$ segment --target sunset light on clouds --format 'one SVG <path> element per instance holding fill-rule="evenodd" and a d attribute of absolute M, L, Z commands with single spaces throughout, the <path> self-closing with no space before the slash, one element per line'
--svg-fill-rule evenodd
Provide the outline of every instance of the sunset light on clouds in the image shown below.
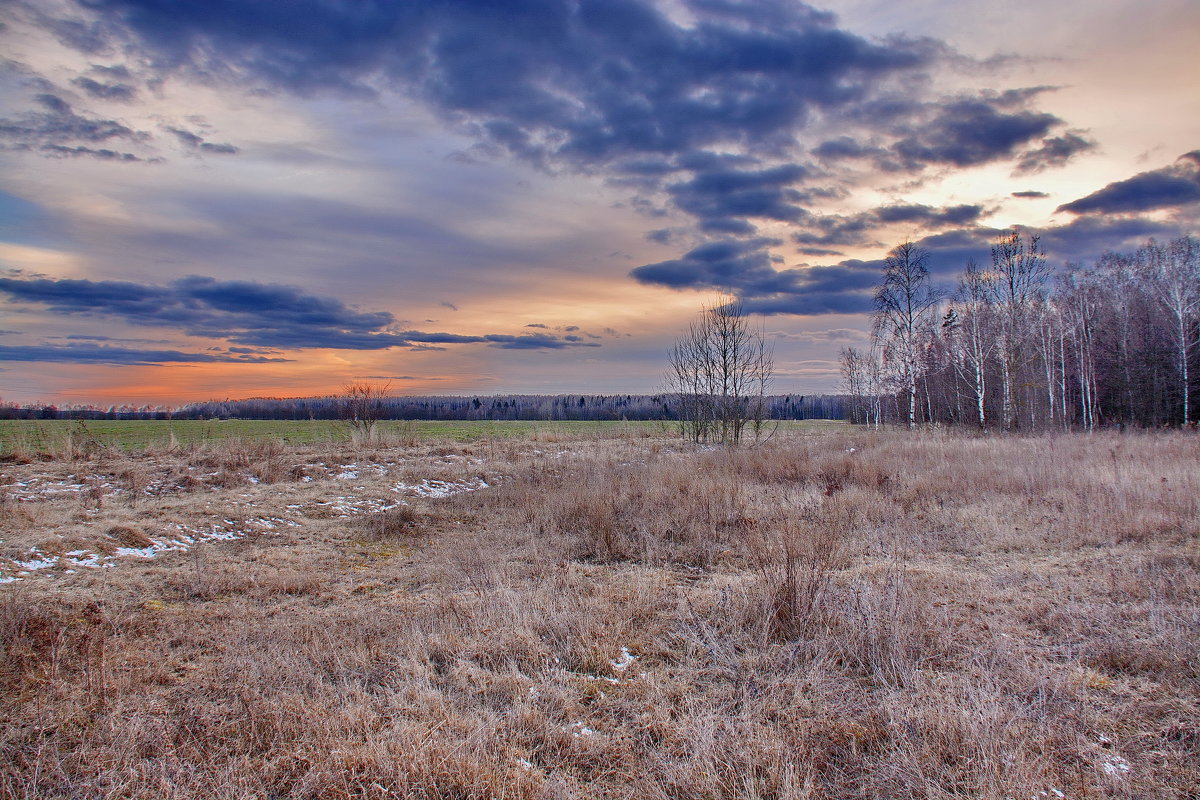
<path fill-rule="evenodd" d="M 176 403 L 218 397 L 324 395 L 351 380 L 387 380 L 398 393 L 652 392 L 660 388 L 666 350 L 702 304 L 725 290 L 740 296 L 775 341 L 776 392 L 836 391 L 838 349 L 863 341 L 883 255 L 906 238 L 929 248 L 934 275 L 949 282 L 970 257 L 985 263 L 997 233 L 1015 224 L 1040 232 L 1050 264 L 1087 263 L 1106 251 L 1200 231 L 1200 6 L 1192 0 L 1035 2 L 837 0 L 814 6 L 776 1 L 532 0 L 528 2 L 264 2 L 252 0 L 8 0 L 0 15 L 0 398 L 21 402 Z"/>

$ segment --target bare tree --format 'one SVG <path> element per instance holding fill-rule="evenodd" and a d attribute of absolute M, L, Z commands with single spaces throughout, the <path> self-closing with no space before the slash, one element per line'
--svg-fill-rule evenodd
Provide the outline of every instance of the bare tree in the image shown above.
<path fill-rule="evenodd" d="M 864 424 L 870 427 L 880 428 L 882 420 L 882 379 L 881 354 L 874 343 L 870 350 L 864 353 L 852 347 L 843 348 L 840 354 L 840 363 L 845 389 L 851 398 L 850 418 L 852 422 Z"/>
<path fill-rule="evenodd" d="M 1002 423 L 1005 430 L 1010 430 L 1017 424 L 1019 405 L 1018 389 L 1022 372 L 1034 356 L 1031 318 L 1038 300 L 1044 297 L 1044 287 L 1051 271 L 1040 248 L 1038 235 L 1032 235 L 1026 242 L 1017 231 L 1001 236 L 991 250 L 994 271 L 988 284 L 999 312 L 997 347 L 1001 370 L 1002 390 L 1001 395 Z"/>
<path fill-rule="evenodd" d="M 1099 421 L 1098 400 L 1099 392 L 1095 351 L 1096 330 L 1099 317 L 1098 287 L 1100 282 L 1093 273 L 1083 270 L 1075 265 L 1068 265 L 1066 273 L 1060 278 L 1054 299 L 1063 316 L 1064 326 L 1072 342 L 1079 408 L 1078 422 L 1085 431 L 1093 431 Z"/>
<path fill-rule="evenodd" d="M 1189 236 L 1184 236 L 1165 246 L 1150 241 L 1138 251 L 1139 271 L 1152 295 L 1168 313 L 1178 362 L 1181 398 L 1182 424 L 1187 426 L 1191 416 L 1189 389 L 1189 362 L 1191 358 L 1194 337 L 1191 331 L 1200 312 L 1200 243 Z"/>
<path fill-rule="evenodd" d="M 352 439 L 357 442 L 369 442 L 374 440 L 376 435 L 376 425 L 385 413 L 384 401 L 390 390 L 390 383 L 376 384 L 364 382 L 351 382 L 344 386 L 338 400 L 340 418 L 350 427 Z"/>
<path fill-rule="evenodd" d="M 862 354 L 855 347 L 844 347 L 840 353 L 840 365 L 844 390 L 851 400 L 848 417 L 851 422 L 860 424 L 869 423 L 869 417 L 866 411 L 866 379 Z"/>
<path fill-rule="evenodd" d="M 961 312 L 948 321 L 948 334 L 953 337 L 953 348 L 956 368 L 969 384 L 975 408 L 975 419 L 981 429 L 987 426 L 987 418 L 985 402 L 987 391 L 987 369 L 993 355 L 995 340 L 991 333 L 993 313 L 989 286 L 990 276 L 980 270 L 975 260 L 969 260 L 959 285 L 958 296 Z"/>
<path fill-rule="evenodd" d="M 681 435 L 697 443 L 714 440 L 726 445 L 738 445 L 748 424 L 758 433 L 767 412 L 766 390 L 773 373 L 773 355 L 764 333 L 751 327 L 741 301 L 730 298 L 705 308 L 671 350 L 667 381 L 670 392 L 676 395 Z"/>
<path fill-rule="evenodd" d="M 908 241 L 895 247 L 886 258 L 883 282 L 875 296 L 874 332 L 877 337 L 884 342 L 884 349 L 897 369 L 897 377 L 907 401 L 907 424 L 911 429 L 916 423 L 917 387 L 920 370 L 920 345 L 923 333 L 930 327 L 940 298 L 931 281 L 927 264 L 929 253 Z"/>
<path fill-rule="evenodd" d="M 1061 399 L 1056 393 L 1055 348 L 1062 336 L 1062 317 L 1049 302 L 1042 300 L 1038 305 L 1036 321 L 1039 349 L 1045 383 L 1048 414 L 1047 421 L 1050 426 L 1054 425 L 1056 418 L 1056 409 L 1061 403 Z M 1063 417 L 1066 408 L 1062 408 L 1058 415 Z"/>

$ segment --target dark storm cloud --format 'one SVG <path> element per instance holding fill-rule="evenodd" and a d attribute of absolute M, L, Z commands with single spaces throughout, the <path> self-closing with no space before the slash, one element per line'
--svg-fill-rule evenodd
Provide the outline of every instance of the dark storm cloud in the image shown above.
<path fill-rule="evenodd" d="M 209 4 L 127 0 L 90 0 L 96 25 L 74 25 L 59 36 L 88 51 L 98 36 L 108 35 L 108 45 L 139 53 L 157 74 L 183 73 L 208 83 L 225 82 L 299 94 L 372 95 L 383 86 L 422 100 L 451 123 L 481 140 L 483 150 L 502 151 L 538 166 L 604 173 L 615 183 L 654 193 L 671 174 L 690 173 L 669 188 L 676 207 L 696 217 L 703 232 L 751 236 L 754 218 L 790 221 L 803 214 L 793 185 L 804 178 L 803 168 L 791 162 L 796 136 L 814 114 L 850 107 L 882 95 L 895 76 L 928 69 L 949 50 L 937 41 L 896 36 L 875 42 L 836 28 L 833 16 L 794 2 L 718 2 L 694 0 L 687 5 L 694 21 L 683 26 L 647 0 L 516 0 L 504 3 L 447 4 L 436 1 L 368 4 L 297 0 L 285 7 L 246 0 L 225 0 L 216 14 Z M 737 150 L 751 151 L 777 165 L 757 172 Z M 663 212 L 651 203 L 638 207 L 657 215 Z"/>
<path fill-rule="evenodd" d="M 549 334 L 513 336 L 498 334 L 481 336 L 394 329 L 395 320 L 391 312 L 359 312 L 334 299 L 306 294 L 295 287 L 189 276 L 162 287 L 116 281 L 11 277 L 0 277 L 0 291 L 8 294 L 13 302 L 42 305 L 57 313 L 119 317 L 135 325 L 175 328 L 189 335 L 223 339 L 234 344 L 283 349 L 316 348 L 368 350 L 427 345 L 472 343 L 493 344 L 513 349 L 560 348 L 575 344 Z"/>
<path fill-rule="evenodd" d="M 274 351 L 261 349 L 262 348 L 238 347 L 229 347 L 226 352 L 237 354 L 256 354 L 275 355 Z"/>
<path fill-rule="evenodd" d="M 946 105 L 927 123 L 894 145 L 895 152 L 912 165 L 943 164 L 961 167 L 973 166 L 1012 156 L 1019 148 L 1044 136 L 1062 121 L 1054 115 L 1025 109 L 1007 110 L 1007 102 L 985 98 L 959 99 Z"/>
<path fill-rule="evenodd" d="M 757 232 L 757 227 L 746 220 L 732 217 L 724 217 L 722 218 L 707 218 L 699 220 L 699 227 L 702 232 L 708 234 L 725 234 L 739 236 L 749 236 Z"/>
<path fill-rule="evenodd" d="M 797 203 L 804 199 L 804 194 L 790 187 L 805 176 L 806 170 L 798 165 L 791 164 L 757 171 L 725 170 L 702 172 L 688 181 L 669 185 L 668 191 L 677 207 L 699 218 L 703 229 L 717 232 L 752 233 L 753 229 L 740 218 L 752 217 L 795 222 L 808 213 Z"/>
<path fill-rule="evenodd" d="M 509 335 L 493 334 L 482 337 L 494 347 L 517 350 L 536 349 L 560 349 L 568 347 L 598 347 L 602 345 L 594 342 L 580 342 L 577 337 L 565 337 L 561 339 L 548 334 L 537 334 Z"/>
<path fill-rule="evenodd" d="M 1156 170 L 1141 173 L 1130 178 L 1112 183 L 1087 196 L 1061 206 L 1057 209 L 1075 214 L 1140 212 L 1182 206 L 1200 201 L 1200 149 L 1181 156 L 1173 165 Z"/>
<path fill-rule="evenodd" d="M 940 208 L 936 208 L 919 204 L 902 204 L 877 208 L 872 213 L 877 220 L 887 223 L 902 222 L 914 222 L 929 228 L 957 226 L 974 223 L 983 212 L 982 205 L 965 204 Z"/>
<path fill-rule="evenodd" d="M 1062 132 L 1064 120 L 1030 107 L 1044 87 L 929 101 L 927 76 L 954 54 L 938 41 L 897 36 L 872 41 L 838 29 L 831 15 L 785 1 L 685 0 L 679 23 L 648 0 L 515 0 L 503 3 L 396 2 L 364 3 L 306 0 L 277 4 L 248 0 L 165 2 L 161 0 L 86 0 L 87 21 L 60 25 L 59 37 L 84 51 L 118 51 L 159 78 L 175 75 L 262 92 L 370 96 L 392 91 L 421 102 L 478 143 L 470 153 L 505 153 L 548 170 L 599 174 L 636 193 L 630 207 L 648 216 L 663 216 L 668 204 L 694 218 L 701 232 L 716 237 L 677 258 L 637 267 L 630 274 L 642 283 L 678 288 L 733 290 L 763 313 L 841 313 L 867 310 L 880 262 L 847 261 L 828 266 L 776 269 L 769 249 L 782 242 L 755 237 L 758 219 L 806 226 L 796 239 L 810 253 L 831 253 L 830 246 L 873 241 L 872 226 L 909 223 L 928 231 L 975 224 L 984 211 L 980 206 L 888 206 L 858 215 L 815 217 L 806 207 L 838 190 L 805 185 L 823 177 L 815 165 L 800 163 L 798 137 L 813 119 L 846 125 L 853 136 L 832 134 L 811 152 L 818 161 L 860 160 L 890 172 L 969 166 L 1010 159 L 1027 172 L 1059 164 L 1084 148 L 1082 135 Z M 471 342 L 509 348 L 558 348 L 582 343 L 537 334 L 482 337 L 393 331 L 393 319 L 354 321 L 357 312 L 339 305 L 338 313 L 352 320 L 295 326 L 285 315 L 256 321 L 202 299 L 194 309 L 174 300 L 182 318 L 198 317 L 192 329 L 259 346 L 421 347 Z M 307 200 L 281 223 L 243 201 L 221 198 L 199 216 L 220 220 L 229 240 L 280 243 L 300 227 L 364 241 L 394 241 L 398 220 L 321 207 Z M 977 246 L 973 227 L 956 240 L 950 232 L 937 234 L 950 260 Z M 187 146 L 202 147 L 200 135 L 177 127 L 171 133 Z M 207 254 L 220 245 L 207 239 L 176 243 Z M 648 236 L 666 244 L 674 231 L 662 227 Z M 429 236 L 415 227 L 404 236 Z"/>
<path fill-rule="evenodd" d="M 397 333 L 402 340 L 424 344 L 448 344 L 479 343 L 487 341 L 486 337 L 479 336 L 456 334 L 441 332 L 430 333 L 410 330 Z"/>
<path fill-rule="evenodd" d="M 757 239 L 713 242 L 694 249 L 679 259 L 638 267 L 630 273 L 639 282 L 679 289 L 702 289 L 733 293 L 743 299 L 748 313 L 779 314 L 855 313 L 870 310 L 871 289 L 879 278 L 879 262 L 845 261 L 838 265 L 780 270 L 774 269 L 767 247 L 780 243 L 776 240 Z"/>
<path fill-rule="evenodd" d="M 821 162 L 866 161 L 883 172 L 920 172 L 932 166 L 971 167 L 1017 157 L 1016 172 L 1023 175 L 1066 164 L 1073 156 L 1096 146 L 1078 130 L 1050 135 L 1065 122 L 1057 116 L 1032 109 L 1031 103 L 1050 88 L 1035 87 L 952 97 L 936 102 L 923 102 L 914 97 L 895 96 L 868 100 L 849 109 L 846 120 L 862 130 L 855 136 L 845 134 L 820 143 L 810 152 Z"/>
<path fill-rule="evenodd" d="M 1069 131 L 1060 136 L 1044 139 L 1040 148 L 1026 152 L 1019 159 L 1015 170 L 1015 174 L 1035 174 L 1048 168 L 1064 166 L 1074 155 L 1096 148 L 1095 142 L 1087 139 L 1077 132 Z"/>
<path fill-rule="evenodd" d="M 863 144 L 849 136 L 843 136 L 823 142 L 811 151 L 815 156 L 825 161 L 834 160 L 878 158 L 887 154 L 887 150 L 880 147 Z"/>
<path fill-rule="evenodd" d="M 911 223 L 927 230 L 934 230 L 971 224 L 975 223 L 985 210 L 982 205 L 968 204 L 937 208 L 921 204 L 899 204 L 880 207 L 860 214 L 847 216 L 831 215 L 813 217 L 805 223 L 818 231 L 798 232 L 791 237 L 796 243 L 802 245 L 804 253 L 810 255 L 829 255 L 837 252 L 824 249 L 825 246 L 853 245 L 874 243 L 874 231 L 879 225 Z"/>
<path fill-rule="evenodd" d="M 0 361 L 26 362 L 86 363 L 125 366 L 170 363 L 246 363 L 250 364 L 286 362 L 290 359 L 242 354 L 187 353 L 173 350 L 142 350 L 90 344 L 67 345 L 0 346 Z"/>
<path fill-rule="evenodd" d="M 778 239 L 727 240 L 712 242 L 697 247 L 677 259 L 636 267 L 629 274 L 640 282 L 676 288 L 716 288 L 728 291 L 761 290 L 769 283 L 782 277 L 772 267 L 768 247 L 779 243 Z"/>
<path fill-rule="evenodd" d="M 382 75 L 400 83 L 445 112 L 472 123 L 494 143 L 532 160 L 554 156 L 596 164 L 636 154 L 673 154 L 725 142 L 781 143 L 816 108 L 842 105 L 869 95 L 879 77 L 929 64 L 944 49 L 934 42 L 896 37 L 878 44 L 835 28 L 831 16 L 794 3 L 744 4 L 692 3 L 697 22 L 691 28 L 678 25 L 651 4 L 632 0 L 527 0 L 497 4 L 449 4 L 434 2 L 361 4 L 298 0 L 283 7 L 242 0 L 225 1 L 219 14 L 203 3 L 164 3 L 153 0 L 96 0 L 88 4 L 112 30 L 127 29 L 162 71 L 186 71 L 207 79 L 238 78 L 303 94 L 322 90 L 372 92 L 373 78 Z"/>
<path fill-rule="evenodd" d="M 816 231 L 804 231 L 793 234 L 792 239 L 807 250 L 815 246 L 819 250 L 829 246 L 837 246 L 859 244 L 868 244 L 874 241 L 870 235 L 871 227 L 875 222 L 874 215 L 869 212 L 850 216 L 834 215 L 825 215 L 811 219 L 810 224 Z"/>
<path fill-rule="evenodd" d="M 827 292 L 808 292 L 796 295 L 782 295 L 767 297 L 752 297 L 744 301 L 744 309 L 747 314 L 776 315 L 794 315 L 857 314 L 871 312 L 874 291 L 856 292 L 838 291 Z"/>
<path fill-rule="evenodd" d="M 345 347 L 351 349 L 370 349 L 403 343 L 383 330 L 394 321 L 389 312 L 358 313 L 335 299 L 306 295 L 293 287 L 234 281 L 220 282 L 210 278 L 191 276 L 162 287 L 115 281 L 0 278 L 0 289 L 19 302 L 43 304 L 54 312 L 117 316 L 133 324 L 174 328 L 196 335 L 224 338 L 240 344 L 292 347 Z"/>

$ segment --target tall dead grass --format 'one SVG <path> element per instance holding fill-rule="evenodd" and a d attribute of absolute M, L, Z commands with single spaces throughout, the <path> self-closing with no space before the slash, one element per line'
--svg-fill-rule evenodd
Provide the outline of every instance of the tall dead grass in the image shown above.
<path fill-rule="evenodd" d="M 883 432 L 780 439 L 757 449 L 683 451 L 667 440 L 478 443 L 471 447 L 503 481 L 491 489 L 442 500 L 421 499 L 384 514 L 326 524 L 295 540 L 217 545 L 143 568 L 0 587 L 0 797 L 822 798 L 1192 797 L 1200 779 L 1200 582 L 1197 439 L 1181 434 L 1023 439 Z"/>

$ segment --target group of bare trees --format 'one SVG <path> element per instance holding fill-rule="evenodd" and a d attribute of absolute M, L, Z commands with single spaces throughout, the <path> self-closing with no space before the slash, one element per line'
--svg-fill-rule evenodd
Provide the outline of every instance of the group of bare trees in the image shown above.
<path fill-rule="evenodd" d="M 908 242 L 890 252 L 875 300 L 873 335 L 869 348 L 842 351 L 842 373 L 852 401 L 851 419 L 873 425 L 893 420 L 912 426 L 925 423 L 961 423 L 1006 430 L 1089 429 L 1108 424 L 1152 426 L 1194 424 L 1197 417 L 1194 382 L 1200 350 L 1200 242 L 1187 235 L 1166 244 L 1150 241 L 1132 253 L 1107 253 L 1091 266 L 1070 265 L 1055 279 L 1037 238 L 1013 233 L 1002 236 L 992 248 L 990 269 L 969 261 L 953 295 L 939 294 L 927 268 L 928 253 Z"/>
<path fill-rule="evenodd" d="M 668 392 L 675 398 L 677 418 L 682 436 L 696 443 L 714 442 L 726 445 L 738 445 L 749 427 L 758 436 L 769 413 L 766 391 L 773 371 L 772 351 L 762 331 L 751 327 L 741 301 L 729 298 L 705 308 L 671 350 L 667 376 Z"/>

